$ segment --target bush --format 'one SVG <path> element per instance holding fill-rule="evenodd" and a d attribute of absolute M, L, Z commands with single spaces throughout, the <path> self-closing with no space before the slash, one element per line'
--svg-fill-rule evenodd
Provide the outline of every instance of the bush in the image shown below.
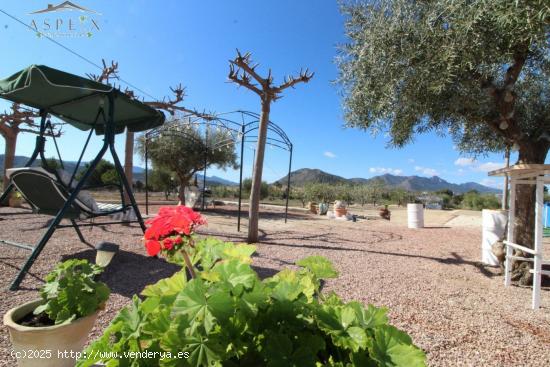
<path fill-rule="evenodd" d="M 476 210 L 489 209 L 496 209 L 500 208 L 500 203 L 498 199 L 495 195 L 489 194 L 483 195 L 476 191 L 471 191 L 464 194 L 462 202 L 462 207 L 468 209 Z"/>
<path fill-rule="evenodd" d="M 264 199 L 268 197 L 269 193 L 269 186 L 267 182 L 263 181 L 261 182 L 260 195 L 260 199 Z M 248 178 L 244 179 L 242 184 L 243 186 L 243 192 L 249 195 L 251 191 L 252 185 L 252 180 L 251 178 Z"/>
<path fill-rule="evenodd" d="M 407 334 L 388 324 L 386 309 L 369 306 L 365 308 L 360 302 L 343 302 L 334 292 L 327 295 L 321 292 L 322 280 L 338 275 L 329 261 L 321 257 L 309 257 L 298 262 L 299 270 L 286 269 L 262 281 L 250 265 L 255 246 L 225 243 L 216 239 L 208 238 L 197 242 L 192 255 L 193 262 L 200 271 L 195 279 L 188 281 L 182 271 L 145 288 L 142 293 L 144 300 L 134 295 L 132 305 L 120 311 L 101 337 L 90 345 L 86 351 L 87 359 L 81 359 L 76 366 L 91 366 L 98 362 L 113 366 L 292 366 L 300 367 L 317 366 L 425 366 L 425 354 L 412 343 Z M 109 358 L 102 359 L 97 356 L 109 352 Z"/>

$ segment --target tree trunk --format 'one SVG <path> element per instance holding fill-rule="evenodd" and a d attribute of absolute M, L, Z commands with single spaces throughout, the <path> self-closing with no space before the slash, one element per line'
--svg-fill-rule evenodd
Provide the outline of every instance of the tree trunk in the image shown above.
<path fill-rule="evenodd" d="M 178 201 L 179 199 L 178 205 L 185 205 L 186 201 L 185 200 L 185 189 L 188 185 L 190 180 L 194 173 L 192 175 L 188 176 L 178 176 L 180 183 L 178 190 Z"/>
<path fill-rule="evenodd" d="M 134 132 L 127 131 L 126 135 L 125 150 L 125 156 L 124 171 L 128 182 L 131 188 L 133 185 L 133 165 L 134 143 Z M 130 200 L 127 192 L 125 190 L 125 195 L 124 195 L 126 203 L 130 203 Z"/>
<path fill-rule="evenodd" d="M 259 124 L 257 145 L 253 173 L 251 191 L 250 195 L 249 216 L 248 234 L 247 243 L 254 243 L 258 242 L 258 231 L 259 209 L 264 158 L 268 127 L 270 110 L 270 106 L 271 100 L 267 98 L 262 100 L 262 109 Z"/>
<path fill-rule="evenodd" d="M 179 199 L 178 205 L 185 205 L 185 187 L 186 189 L 187 185 L 183 183 L 183 180 L 180 184 L 178 192 L 178 201 Z"/>
<path fill-rule="evenodd" d="M 516 186 L 516 198 L 515 203 L 516 209 L 515 214 L 516 218 L 515 223 L 515 242 L 529 248 L 534 248 L 535 209 L 535 195 L 536 197 L 535 185 L 522 184 Z M 518 160 L 517 164 L 544 164 L 547 153 L 549 148 L 547 142 L 541 143 L 532 142 L 520 145 Z M 529 271 L 531 267 L 529 263 L 518 261 L 512 265 L 512 280 L 519 280 L 520 285 L 530 285 L 532 280 L 532 275 Z M 520 256 L 527 257 L 531 255 L 522 253 Z"/>
<path fill-rule="evenodd" d="M 6 176 L 6 169 L 13 168 L 16 149 L 17 135 L 19 134 L 15 133 L 12 136 L 4 135 L 5 141 L 4 169 L 3 172 L 3 183 L 4 191 L 7 186 L 9 182 Z"/>

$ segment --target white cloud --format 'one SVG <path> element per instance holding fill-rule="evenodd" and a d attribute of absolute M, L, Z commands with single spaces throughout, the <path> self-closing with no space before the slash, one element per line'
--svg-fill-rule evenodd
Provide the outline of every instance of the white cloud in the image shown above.
<path fill-rule="evenodd" d="M 485 172 L 487 172 L 499 169 L 504 167 L 504 163 L 488 162 L 484 163 L 482 163 L 478 165 L 474 168 L 476 171 Z"/>
<path fill-rule="evenodd" d="M 502 180 L 498 180 L 491 178 L 486 178 L 478 182 L 482 185 L 494 188 L 502 189 L 503 188 L 503 184 Z"/>
<path fill-rule="evenodd" d="M 423 175 L 430 176 L 438 176 L 439 174 L 437 170 L 432 168 L 424 167 L 420 166 L 416 166 L 414 167 L 415 171 L 422 173 Z"/>
<path fill-rule="evenodd" d="M 462 157 L 455 160 L 454 164 L 458 166 L 462 166 L 463 167 L 468 166 L 472 166 L 476 161 L 472 158 L 464 158 Z"/>
<path fill-rule="evenodd" d="M 326 151 L 322 154 L 326 157 L 331 158 L 331 159 L 336 158 L 336 156 L 333 152 L 329 151 Z"/>
<path fill-rule="evenodd" d="M 369 170 L 370 173 L 379 174 L 388 174 L 399 175 L 403 175 L 403 171 L 401 169 L 397 169 L 380 167 L 373 167 L 369 168 Z"/>

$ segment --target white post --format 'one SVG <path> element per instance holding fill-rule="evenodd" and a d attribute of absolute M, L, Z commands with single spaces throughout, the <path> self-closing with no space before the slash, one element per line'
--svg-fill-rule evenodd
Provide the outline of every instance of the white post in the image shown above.
<path fill-rule="evenodd" d="M 538 177 L 536 185 L 536 199 L 535 216 L 536 220 L 535 227 L 535 234 L 534 249 L 536 253 L 534 256 L 534 265 L 533 274 L 534 272 L 533 282 L 532 309 L 538 309 L 540 305 L 541 276 L 542 260 L 542 251 L 543 229 L 543 217 L 544 195 L 544 182 L 543 177 Z"/>
<path fill-rule="evenodd" d="M 511 243 L 515 243 L 515 210 L 516 188 L 516 180 L 512 177 L 510 177 L 510 199 L 508 215 L 508 222 L 507 241 Z M 511 259 L 510 259 L 513 254 L 513 250 L 511 246 L 506 245 L 505 272 L 505 277 L 504 284 L 507 288 L 511 283 Z"/>
<path fill-rule="evenodd" d="M 504 178 L 503 194 L 502 199 L 502 210 L 506 210 L 508 207 L 508 202 L 509 177 L 507 173 Z M 510 164 L 510 146 L 507 146 L 505 154 L 505 168 L 509 168 Z"/>

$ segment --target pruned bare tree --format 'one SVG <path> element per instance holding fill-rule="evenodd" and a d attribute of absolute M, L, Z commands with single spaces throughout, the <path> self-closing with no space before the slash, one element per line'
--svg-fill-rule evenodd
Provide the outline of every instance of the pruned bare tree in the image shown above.
<path fill-rule="evenodd" d="M 16 149 L 17 139 L 18 135 L 22 132 L 26 133 L 39 134 L 39 126 L 34 119 L 40 116 L 37 111 L 24 109 L 17 103 L 12 103 L 10 112 L 6 111 L 0 114 L 0 135 L 4 138 L 5 142 L 4 168 L 2 173 L 3 177 L 3 184 L 6 189 L 8 182 L 6 175 L 6 170 L 13 167 Z M 55 136 L 61 135 L 61 130 L 57 129 L 57 125 L 52 125 L 52 130 L 46 133 L 46 135 L 52 135 L 52 131 Z"/>
<path fill-rule="evenodd" d="M 170 98 L 165 97 L 160 101 L 141 101 L 146 105 L 160 110 L 164 110 L 172 116 L 175 116 L 177 112 L 188 113 L 206 119 L 214 119 L 213 115 L 205 112 L 200 112 L 196 110 L 189 109 L 180 105 L 186 96 L 184 88 L 181 83 L 174 87 L 169 87 L 174 97 Z M 133 132 L 127 130 L 126 134 L 125 149 L 125 154 L 124 169 L 128 182 L 133 183 L 133 159 L 135 136 Z M 112 61 L 109 67 L 103 59 L 103 69 L 100 75 L 92 74 L 87 74 L 88 77 L 99 82 L 109 82 L 110 79 L 118 79 L 118 62 Z M 137 98 L 133 90 L 126 88 L 124 93 L 131 98 Z"/>
<path fill-rule="evenodd" d="M 248 235 L 247 240 L 250 244 L 258 241 L 258 224 L 260 195 L 265 149 L 266 144 L 271 102 L 275 101 L 282 98 L 282 94 L 285 89 L 293 87 L 297 84 L 309 82 L 315 74 L 307 69 L 301 70 L 298 76 L 287 76 L 280 85 L 275 85 L 271 69 L 269 69 L 267 77 L 260 76 L 256 70 L 259 64 L 254 64 L 251 59 L 251 53 L 248 52 L 243 55 L 238 49 L 237 54 L 233 60 L 229 60 L 229 72 L 228 77 L 230 81 L 240 86 L 247 88 L 257 94 L 261 100 L 261 111 L 255 160 L 253 170 L 251 194 L 250 194 L 249 217 Z"/>

